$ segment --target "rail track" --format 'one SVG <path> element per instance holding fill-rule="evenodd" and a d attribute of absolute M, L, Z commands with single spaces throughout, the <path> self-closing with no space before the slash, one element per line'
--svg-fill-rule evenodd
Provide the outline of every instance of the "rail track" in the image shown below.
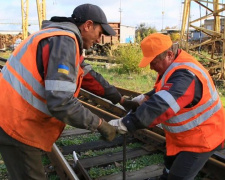
<path fill-rule="evenodd" d="M 0 57 L 0 69 L 2 69 L 2 68 L 7 60 L 7 59 Z"/>
<path fill-rule="evenodd" d="M 144 167 L 138 167 L 134 170 L 130 171 L 130 166 L 135 167 L 138 163 L 138 158 L 145 157 L 149 162 L 148 158 L 153 156 L 156 154 L 163 154 L 165 151 L 165 139 L 163 131 L 158 125 L 155 128 L 139 130 L 132 134 L 122 136 L 118 135 L 112 142 L 106 142 L 98 138 L 99 134 L 96 132 L 92 133 L 88 130 L 76 129 L 68 129 L 64 130 L 60 138 L 54 145 L 51 153 L 47 153 L 50 163 L 45 166 L 46 174 L 57 173 L 57 179 L 68 180 L 76 179 L 85 180 L 110 180 L 114 179 L 119 180 L 142 180 L 151 177 L 159 176 L 162 172 L 163 167 L 162 163 L 150 164 Z M 103 118 L 107 121 L 121 117 L 127 114 L 120 106 L 114 105 L 108 101 L 92 94 L 82 89 L 79 96 L 79 99 L 85 107 L 89 108 L 92 112 Z M 201 172 L 203 178 L 207 178 L 209 180 L 225 180 L 225 150 L 221 150 L 214 153 L 214 154 L 207 162 Z M 59 143 L 60 139 L 76 139 L 80 136 L 90 136 L 94 134 L 97 134 L 97 138 L 91 141 L 80 144 L 70 144 L 70 145 Z M 117 173 L 110 174 L 110 171 L 99 176 L 93 179 L 93 174 L 97 173 L 98 169 L 94 167 L 109 169 L 113 166 L 118 169 Z M 125 95 L 131 97 L 137 96 L 139 93 L 127 90 L 122 88 L 118 88 L 122 95 Z M 104 151 L 107 152 L 93 156 L 89 156 L 91 151 Z M 139 144 L 139 147 L 129 148 L 129 145 L 135 144 Z M 113 149 L 117 148 L 120 147 L 118 151 L 113 151 Z M 80 158 L 83 154 L 87 155 L 83 158 Z"/>

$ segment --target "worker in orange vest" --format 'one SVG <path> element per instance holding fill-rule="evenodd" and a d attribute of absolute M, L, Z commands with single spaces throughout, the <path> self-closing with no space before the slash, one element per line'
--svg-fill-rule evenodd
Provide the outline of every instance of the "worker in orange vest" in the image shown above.
<path fill-rule="evenodd" d="M 135 132 L 137 129 L 150 128 L 155 126 L 160 123 L 165 132 L 166 142 L 166 146 L 165 167 L 163 171 L 163 175 L 158 178 L 161 180 L 193 180 L 194 178 L 204 165 L 208 159 L 215 151 L 224 147 L 225 131 L 225 112 L 219 96 L 212 79 L 206 69 L 193 57 L 186 52 L 178 48 L 178 44 L 173 44 L 169 36 L 158 33 L 154 33 L 146 37 L 141 43 L 143 58 L 138 67 L 145 67 L 150 64 L 150 69 L 155 70 L 158 74 L 155 84 L 154 89 L 145 94 L 141 94 L 131 100 L 138 102 L 140 106 L 133 112 L 120 119 L 112 120 L 108 122 L 117 128 L 118 133 Z"/>
<path fill-rule="evenodd" d="M 43 21 L 42 30 L 33 34 L 23 41 L 16 49 L 9 58 L 0 75 L 0 97 L 1 101 L 0 106 L 0 151 L 8 171 L 11 179 L 19 180 L 32 179 L 45 179 L 45 174 L 41 159 L 41 150 L 47 151 L 51 151 L 52 146 L 63 130 L 66 124 L 76 127 L 86 129 L 93 131 L 98 130 L 105 140 L 112 141 L 116 134 L 116 129 L 101 118 L 94 114 L 82 105 L 77 98 L 81 87 L 93 93 L 109 100 L 114 104 L 119 103 L 129 110 L 129 105 L 114 86 L 110 85 L 102 76 L 94 71 L 90 65 L 86 64 L 81 56 L 83 49 L 88 49 L 96 43 L 99 43 L 102 34 L 114 36 L 116 33 L 107 22 L 106 16 L 100 7 L 90 4 L 84 4 L 75 8 L 71 17 L 52 17 L 50 21 Z"/>

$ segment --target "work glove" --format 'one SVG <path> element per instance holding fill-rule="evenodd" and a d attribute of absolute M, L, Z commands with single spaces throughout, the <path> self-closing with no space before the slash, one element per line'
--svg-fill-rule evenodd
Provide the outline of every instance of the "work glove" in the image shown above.
<path fill-rule="evenodd" d="M 128 111 L 132 110 L 134 113 L 139 105 L 137 102 L 131 100 L 125 99 L 127 98 L 122 97 L 123 99 L 121 103 L 120 103 L 124 108 L 127 112 Z"/>
<path fill-rule="evenodd" d="M 117 133 L 122 134 L 126 134 L 128 131 L 126 127 L 122 122 L 122 119 L 124 118 L 119 118 L 121 119 L 115 119 L 108 122 L 108 123 L 116 128 L 117 132 Z"/>
<path fill-rule="evenodd" d="M 148 99 L 148 96 L 147 96 L 143 94 L 139 95 L 133 98 L 132 101 L 136 102 L 140 105 L 145 101 L 149 100 Z"/>
<path fill-rule="evenodd" d="M 101 123 L 98 127 L 97 129 L 103 138 L 104 140 L 111 141 L 115 138 L 116 134 L 116 128 L 107 123 L 104 119 L 101 119 L 102 122 Z"/>

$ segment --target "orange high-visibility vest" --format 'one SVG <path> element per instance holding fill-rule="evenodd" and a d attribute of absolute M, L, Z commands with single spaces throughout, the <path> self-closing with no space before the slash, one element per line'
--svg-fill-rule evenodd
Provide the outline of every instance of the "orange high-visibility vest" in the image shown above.
<path fill-rule="evenodd" d="M 167 155 L 175 155 L 182 151 L 188 151 L 200 153 L 203 152 L 208 152 L 216 148 L 220 144 L 224 141 L 225 137 L 225 112 L 213 82 L 210 76 L 207 71 L 200 63 L 187 53 L 185 51 L 181 51 L 181 52 L 172 64 L 168 68 L 161 79 L 158 82 L 157 80 L 155 85 L 156 93 L 164 99 L 167 99 L 168 103 L 170 107 L 177 115 L 161 124 L 165 131 L 166 139 Z M 199 78 L 203 86 L 202 98 L 198 104 L 190 108 L 180 108 L 176 101 L 171 101 L 172 96 L 166 91 L 161 89 L 170 77 L 174 71 L 180 69 L 187 69 Z"/>
<path fill-rule="evenodd" d="M 45 84 L 38 71 L 36 61 L 36 55 L 38 44 L 42 39 L 54 36 L 68 36 L 74 39 L 76 46 L 76 58 L 74 59 L 77 72 L 76 87 L 77 87 L 74 96 L 78 96 L 82 80 L 83 71 L 80 66 L 79 61 L 80 56 L 79 53 L 79 48 L 77 40 L 73 32 L 55 28 L 42 30 L 30 36 L 20 44 L 10 57 L 2 70 L 2 74 L 0 77 L 0 97 L 1 101 L 0 106 L 0 127 L 10 136 L 23 143 L 47 151 L 51 151 L 52 144 L 57 140 L 66 125 L 63 122 L 53 117 L 47 108 L 45 96 Z"/>

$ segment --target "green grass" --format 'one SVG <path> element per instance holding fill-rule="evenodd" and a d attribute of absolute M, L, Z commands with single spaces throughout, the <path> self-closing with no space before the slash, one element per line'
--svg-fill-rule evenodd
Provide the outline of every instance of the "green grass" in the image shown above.
<path fill-rule="evenodd" d="M 6 179 L 4 180 L 8 179 L 8 176 L 6 166 L 5 167 L 4 163 L 0 163 L 0 179 L 2 180 Z"/>
<path fill-rule="evenodd" d="M 142 168 L 155 164 L 162 164 L 163 162 L 163 155 L 161 154 L 155 154 L 151 155 L 146 155 L 135 159 L 131 159 L 127 160 L 126 165 L 126 169 L 128 172 L 131 171 L 139 170 Z M 108 165 L 108 167 L 96 167 L 90 168 L 90 170 L 88 172 L 91 178 L 96 178 L 112 174 L 116 174 L 122 171 L 122 161 L 121 163 L 117 163 Z"/>
<path fill-rule="evenodd" d="M 8 178 L 7 170 L 2 158 L 1 153 L 0 155 L 0 179 L 3 180 L 7 180 Z"/>
<path fill-rule="evenodd" d="M 123 148 L 122 146 L 117 146 L 117 147 L 101 149 L 102 150 L 89 150 L 84 152 L 78 153 L 77 152 L 78 159 L 83 159 L 93 157 L 99 156 L 107 154 L 117 153 L 118 152 L 122 152 Z M 132 149 L 138 148 L 139 146 L 139 148 L 143 146 L 143 143 L 131 143 L 126 146 L 127 150 Z M 73 154 L 69 154 L 64 156 L 67 161 L 73 161 L 74 157 L 73 159 Z"/>
<path fill-rule="evenodd" d="M 99 156 L 104 154 L 113 153 L 119 152 L 123 150 L 123 147 L 122 146 L 118 146 L 113 148 L 108 148 L 101 150 L 90 150 L 85 152 L 81 152 L 81 153 L 78 157 L 79 159 L 83 159 L 85 158 Z M 126 146 L 127 150 L 137 148 L 142 146 L 144 144 L 140 143 L 131 143 Z"/>
<path fill-rule="evenodd" d="M 0 57 L 7 59 L 11 54 L 13 52 L 9 51 L 5 51 L 7 52 L 0 52 Z"/>
<path fill-rule="evenodd" d="M 224 108 L 225 108 L 225 96 L 222 96 L 220 97 Z"/>
<path fill-rule="evenodd" d="M 90 61 L 85 61 L 90 64 L 91 64 L 94 70 L 102 75 L 109 83 L 122 88 L 127 89 L 141 93 L 145 93 L 151 90 L 154 85 L 154 83 L 156 79 L 156 73 L 148 69 L 148 71 L 144 70 L 140 73 L 121 73 L 121 71 L 119 67 L 112 67 L 109 69 L 107 69 L 102 66 L 98 66 L 97 64 Z"/>
<path fill-rule="evenodd" d="M 91 133 L 93 134 L 88 134 L 77 136 L 61 137 L 56 141 L 56 145 L 61 146 L 75 145 L 79 145 L 84 143 L 91 142 L 95 141 L 100 139 L 100 134 L 98 133 Z"/>

